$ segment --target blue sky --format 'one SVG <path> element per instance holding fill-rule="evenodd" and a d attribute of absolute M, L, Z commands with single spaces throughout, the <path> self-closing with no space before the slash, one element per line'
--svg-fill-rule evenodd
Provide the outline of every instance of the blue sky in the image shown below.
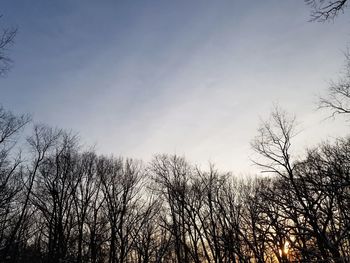
<path fill-rule="evenodd" d="M 338 76 L 344 59 L 343 53 L 350 39 L 349 30 L 350 16 L 348 12 L 329 23 L 309 23 L 310 11 L 303 1 L 233 1 L 89 1 L 85 0 L 35 1 L 3 0 L 0 5 L 2 16 L 1 26 L 17 26 L 19 31 L 10 54 L 16 64 L 6 78 L 0 79 L 1 103 L 4 107 L 18 113 L 31 113 L 35 121 L 79 132 L 85 145 L 95 144 L 98 152 L 108 154 L 121 155 L 148 160 L 156 153 L 166 153 L 184 155 L 193 162 L 203 166 L 213 161 L 221 170 L 231 170 L 238 174 L 256 172 L 251 162 L 252 152 L 249 144 L 256 132 L 260 118 L 266 118 L 275 102 L 298 117 L 301 133 L 295 140 L 296 154 L 302 154 L 302 149 L 313 145 L 323 140 L 345 135 L 349 125 L 342 120 L 324 120 L 327 113 L 316 111 L 317 96 L 326 91 L 329 80 Z"/>

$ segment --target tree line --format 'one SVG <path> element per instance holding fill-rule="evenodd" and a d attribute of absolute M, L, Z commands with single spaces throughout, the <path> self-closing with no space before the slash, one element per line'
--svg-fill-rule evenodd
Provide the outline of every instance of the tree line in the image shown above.
<path fill-rule="evenodd" d="M 27 115 L 18 116 L 0 107 L 0 262 L 75 262 L 144 263 L 167 262 L 188 263 L 213 262 L 217 263 L 240 262 L 350 262 L 350 138 L 340 138 L 332 143 L 324 143 L 307 151 L 304 158 L 294 159 L 290 151 L 295 130 L 294 119 L 281 110 L 275 110 L 268 121 L 262 123 L 251 145 L 260 157 L 255 160 L 256 164 L 271 175 L 246 178 L 236 177 L 229 173 L 218 172 L 213 165 L 207 170 L 200 169 L 183 158 L 175 155 L 156 155 L 150 163 L 146 164 L 136 160 L 98 155 L 92 150 L 84 150 L 79 144 L 79 139 L 71 133 L 41 125 L 34 125 L 32 133 L 24 142 L 20 139 L 24 127 L 31 122 Z"/>

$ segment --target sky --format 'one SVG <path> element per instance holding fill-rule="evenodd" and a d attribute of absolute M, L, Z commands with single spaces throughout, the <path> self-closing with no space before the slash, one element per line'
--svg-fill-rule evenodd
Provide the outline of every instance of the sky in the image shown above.
<path fill-rule="evenodd" d="M 98 153 L 129 157 L 149 161 L 157 153 L 178 154 L 203 168 L 213 162 L 220 171 L 231 171 L 237 174 L 250 174 L 258 171 L 250 159 L 255 159 L 250 143 L 256 134 L 261 119 L 267 119 L 275 103 L 296 116 L 300 132 L 293 142 L 296 156 L 301 156 L 307 147 L 312 147 L 323 141 L 346 135 L 350 125 L 343 118 L 327 119 L 327 112 L 317 111 L 318 97 L 326 92 L 330 80 L 339 77 L 344 61 L 344 52 L 349 44 L 350 9 L 335 20 L 327 23 L 310 22 L 310 9 L 303 1 L 287 0 L 248 1 L 242 0 L 163 1 L 71 0 L 50 1 L 44 0 L 1 0 L 0 5 L 1 27 L 12 26 L 19 28 L 15 43 L 9 53 L 15 64 L 5 79 L 0 79 L 0 102 L 5 108 L 17 113 L 30 113 L 35 121 L 79 133 L 84 146 L 94 145 Z"/>

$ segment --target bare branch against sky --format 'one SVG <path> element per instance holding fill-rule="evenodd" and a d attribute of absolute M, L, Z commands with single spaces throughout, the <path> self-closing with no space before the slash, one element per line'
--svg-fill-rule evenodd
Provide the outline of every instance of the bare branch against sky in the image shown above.
<path fill-rule="evenodd" d="M 12 28 L 1 28 L 0 30 L 2 30 L 0 33 L 0 76 L 1 76 L 5 75 L 10 68 L 12 63 L 12 61 L 8 55 L 9 49 L 13 43 L 17 30 Z M 0 18 L 1 19 L 1 15 Z"/>

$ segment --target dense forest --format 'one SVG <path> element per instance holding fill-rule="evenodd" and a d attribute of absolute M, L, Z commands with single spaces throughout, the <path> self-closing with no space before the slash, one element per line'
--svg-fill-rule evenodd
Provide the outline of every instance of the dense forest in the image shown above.
<path fill-rule="evenodd" d="M 240 262 L 350 262 L 350 137 L 340 138 L 306 149 L 303 156 L 296 157 L 292 155 L 293 137 L 297 135 L 295 118 L 279 108 L 275 109 L 268 120 L 262 121 L 251 144 L 252 148 L 257 154 L 255 164 L 261 168 L 262 174 L 245 178 L 221 172 L 213 165 L 207 170 L 201 169 L 179 156 L 162 154 L 156 155 L 150 163 L 126 158 L 100 155 L 92 148 L 82 147 L 78 136 L 71 132 L 34 123 L 29 115 L 18 115 L 0 106 L 0 262 L 61 262 L 156 263 L 165 262 L 190 263 L 213 262 L 217 263 Z M 332 116 L 342 115 L 349 120 L 350 106 L 350 57 L 346 56 L 346 72 L 340 80 L 332 83 L 328 95 L 320 100 L 319 108 L 327 108 Z M 2 51 L 13 42 L 17 30 L 5 30 L 0 41 L 0 75 L 6 74 L 12 62 Z M 340 4 L 339 8 L 317 9 L 316 1 L 306 1 L 315 6 L 314 19 L 326 19 L 336 16 L 344 7 L 345 1 L 333 1 Z"/>

